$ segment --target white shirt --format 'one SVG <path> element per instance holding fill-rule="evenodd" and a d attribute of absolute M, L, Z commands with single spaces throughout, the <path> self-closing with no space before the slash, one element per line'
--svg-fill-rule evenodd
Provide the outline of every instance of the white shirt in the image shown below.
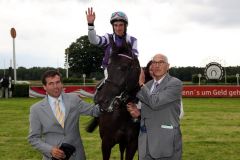
<path fill-rule="evenodd" d="M 152 92 L 155 86 L 156 82 L 159 84 L 161 83 L 163 79 L 166 75 L 165 75 L 160 79 L 158 81 L 154 79 L 154 81 L 150 90 L 150 92 Z"/>
<path fill-rule="evenodd" d="M 60 108 L 64 115 L 65 117 L 65 108 L 61 94 L 57 99 L 53 97 L 52 98 L 49 94 L 48 96 L 48 101 L 54 114 L 55 115 L 56 115 L 55 110 L 55 104 L 56 100 L 60 100 L 59 101 Z"/>

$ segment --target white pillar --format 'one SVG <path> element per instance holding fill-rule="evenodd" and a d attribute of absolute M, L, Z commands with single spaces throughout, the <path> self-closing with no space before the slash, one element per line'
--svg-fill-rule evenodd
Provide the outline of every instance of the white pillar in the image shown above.
<path fill-rule="evenodd" d="M 15 28 L 11 28 L 10 32 L 13 39 L 13 61 L 14 75 L 14 84 L 16 84 L 17 80 L 16 64 L 15 47 L 15 44 L 16 32 Z"/>

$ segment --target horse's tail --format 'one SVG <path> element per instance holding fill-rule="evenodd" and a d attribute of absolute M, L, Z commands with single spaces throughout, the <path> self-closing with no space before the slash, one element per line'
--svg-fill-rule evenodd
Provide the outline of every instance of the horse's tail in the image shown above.
<path fill-rule="evenodd" d="M 99 118 L 98 117 L 94 117 L 94 119 L 93 117 L 87 126 L 86 129 L 87 132 L 91 133 L 95 130 L 99 123 Z"/>

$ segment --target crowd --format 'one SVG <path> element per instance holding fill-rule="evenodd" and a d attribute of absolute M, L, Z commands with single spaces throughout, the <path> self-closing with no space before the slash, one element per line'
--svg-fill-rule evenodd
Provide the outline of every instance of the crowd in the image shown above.
<path fill-rule="evenodd" d="M 11 77 L 9 75 L 9 77 L 4 75 L 1 79 L 0 77 L 0 98 L 4 98 L 5 96 L 5 98 L 12 97 L 13 86 Z"/>

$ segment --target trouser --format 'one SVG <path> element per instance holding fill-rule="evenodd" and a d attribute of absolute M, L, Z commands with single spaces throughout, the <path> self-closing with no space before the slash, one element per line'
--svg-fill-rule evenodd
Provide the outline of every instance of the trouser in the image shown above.
<path fill-rule="evenodd" d="M 139 160 L 181 160 L 182 158 L 182 139 L 181 132 L 180 128 L 177 128 L 177 131 L 179 132 L 176 132 L 175 137 L 176 137 L 175 139 L 175 143 L 180 143 L 181 146 L 180 149 L 176 150 L 174 148 L 174 152 L 172 156 L 170 157 L 154 158 L 150 155 L 149 150 L 148 144 L 146 141 L 146 155 L 143 157 L 139 157 Z M 146 134 L 147 131 L 144 131 L 141 133 Z"/>
<path fill-rule="evenodd" d="M 8 91 L 9 98 L 13 97 L 12 96 L 12 90 L 10 88 Z"/>
<path fill-rule="evenodd" d="M 176 153 L 171 157 L 159 158 L 155 159 L 157 158 L 152 158 L 149 153 L 143 158 L 139 158 L 139 160 L 181 160 L 181 153 L 179 152 L 177 153 Z"/>
<path fill-rule="evenodd" d="M 0 98 L 4 97 L 3 96 L 3 87 L 0 87 Z"/>
<path fill-rule="evenodd" d="M 4 92 L 6 92 L 4 94 L 5 98 L 8 98 L 9 94 L 8 96 L 8 88 L 4 88 Z"/>

